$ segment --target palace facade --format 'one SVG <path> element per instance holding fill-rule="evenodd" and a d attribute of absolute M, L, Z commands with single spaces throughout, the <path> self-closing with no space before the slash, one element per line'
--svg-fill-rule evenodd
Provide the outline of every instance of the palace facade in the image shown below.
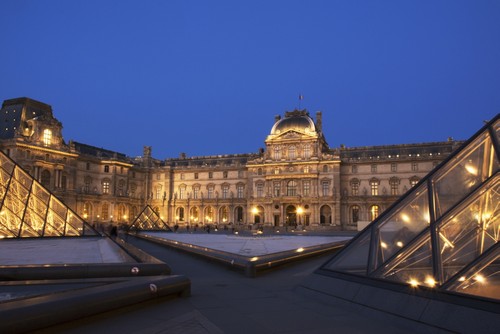
<path fill-rule="evenodd" d="M 179 157 L 162 160 L 153 158 L 151 146 L 144 147 L 143 156 L 134 158 L 124 154 L 72 141 L 66 142 L 62 136 L 62 124 L 54 116 L 50 105 L 27 98 L 4 100 L 1 110 L 0 148 L 49 190 L 89 223 L 127 224 L 133 221 L 146 205 L 150 205 L 166 223 L 191 226 L 210 224 L 220 224 L 306 227 L 311 229 L 332 228 L 344 230 L 356 230 L 368 224 L 444 159 L 462 143 L 451 139 L 445 142 L 359 147 L 329 147 L 324 135 L 321 112 L 316 112 L 315 119 L 305 110 L 295 110 L 276 117 L 264 142 L 266 147 L 256 153 L 190 157 L 183 153 Z"/>

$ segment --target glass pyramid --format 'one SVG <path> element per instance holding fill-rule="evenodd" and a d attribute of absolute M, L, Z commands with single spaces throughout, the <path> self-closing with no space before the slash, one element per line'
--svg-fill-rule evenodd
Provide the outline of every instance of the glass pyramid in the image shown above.
<path fill-rule="evenodd" d="M 148 204 L 132 223 L 128 229 L 132 231 L 134 230 L 165 231 L 171 231 L 170 227 L 165 223 L 163 221 L 157 213 L 156 213 Z"/>
<path fill-rule="evenodd" d="M 65 237 L 99 235 L 94 229 L 63 203 L 48 191 L 38 182 L 2 152 L 0 152 L 0 238 L 51 237 Z"/>
<path fill-rule="evenodd" d="M 499 174 L 500 134 L 500 113 L 442 163 L 360 233 L 341 251 L 322 267 L 322 269 L 406 284 L 416 287 L 423 286 L 443 291 L 451 291 L 500 300 L 500 178 Z"/>

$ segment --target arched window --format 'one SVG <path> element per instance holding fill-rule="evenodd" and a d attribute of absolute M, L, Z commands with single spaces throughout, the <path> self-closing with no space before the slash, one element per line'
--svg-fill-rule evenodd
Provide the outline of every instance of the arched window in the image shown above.
<path fill-rule="evenodd" d="M 297 182 L 294 180 L 290 180 L 292 181 L 288 181 L 287 186 L 287 196 L 296 196 L 297 194 Z"/>

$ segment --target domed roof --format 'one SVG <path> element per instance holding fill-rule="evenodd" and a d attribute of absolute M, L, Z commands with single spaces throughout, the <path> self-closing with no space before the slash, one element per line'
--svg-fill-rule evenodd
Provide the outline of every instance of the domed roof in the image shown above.
<path fill-rule="evenodd" d="M 293 111 L 295 112 L 288 112 L 285 114 L 285 118 L 278 120 L 274 125 L 271 131 L 271 135 L 274 135 L 286 132 L 286 131 L 293 130 L 300 132 L 312 132 L 316 131 L 314 121 L 309 116 L 307 112 Z"/>

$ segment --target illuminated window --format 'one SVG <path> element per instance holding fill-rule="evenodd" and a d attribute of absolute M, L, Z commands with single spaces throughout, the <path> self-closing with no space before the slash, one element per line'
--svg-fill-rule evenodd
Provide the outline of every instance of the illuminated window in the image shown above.
<path fill-rule="evenodd" d="M 275 167 L 274 172 L 274 174 L 279 174 L 280 170 L 278 167 Z"/>
<path fill-rule="evenodd" d="M 52 131 L 49 129 L 45 129 L 43 132 L 43 140 L 44 146 L 48 146 L 51 145 L 52 135 Z"/>
<path fill-rule="evenodd" d="M 419 181 L 418 177 L 413 177 L 410 179 L 410 183 L 411 187 L 415 186 Z"/>
<path fill-rule="evenodd" d="M 370 208 L 370 219 L 371 221 L 375 220 L 378 217 L 379 213 L 379 206 L 377 205 L 372 205 Z"/>
<path fill-rule="evenodd" d="M 194 187 L 193 190 L 193 199 L 198 199 L 199 195 L 199 187 Z"/>
<path fill-rule="evenodd" d="M 179 190 L 179 199 L 185 199 L 186 189 L 185 187 L 180 187 Z"/>
<path fill-rule="evenodd" d="M 104 180 L 102 183 L 102 193 L 105 194 L 109 194 L 110 190 L 110 181 L 108 180 Z"/>
<path fill-rule="evenodd" d="M 222 196 L 224 199 L 228 198 L 229 188 L 230 187 L 226 185 L 222 187 Z"/>
<path fill-rule="evenodd" d="M 309 167 L 307 166 L 305 167 L 304 168 L 304 173 L 307 173 L 305 174 L 309 173 Z"/>
<path fill-rule="evenodd" d="M 353 196 L 357 196 L 359 193 L 359 185 L 360 183 L 358 179 L 354 179 L 352 180 L 351 181 L 351 191 Z"/>
<path fill-rule="evenodd" d="M 371 191 L 371 195 L 374 196 L 378 196 L 378 191 L 379 181 L 377 180 L 372 180 L 370 181 Z"/>

